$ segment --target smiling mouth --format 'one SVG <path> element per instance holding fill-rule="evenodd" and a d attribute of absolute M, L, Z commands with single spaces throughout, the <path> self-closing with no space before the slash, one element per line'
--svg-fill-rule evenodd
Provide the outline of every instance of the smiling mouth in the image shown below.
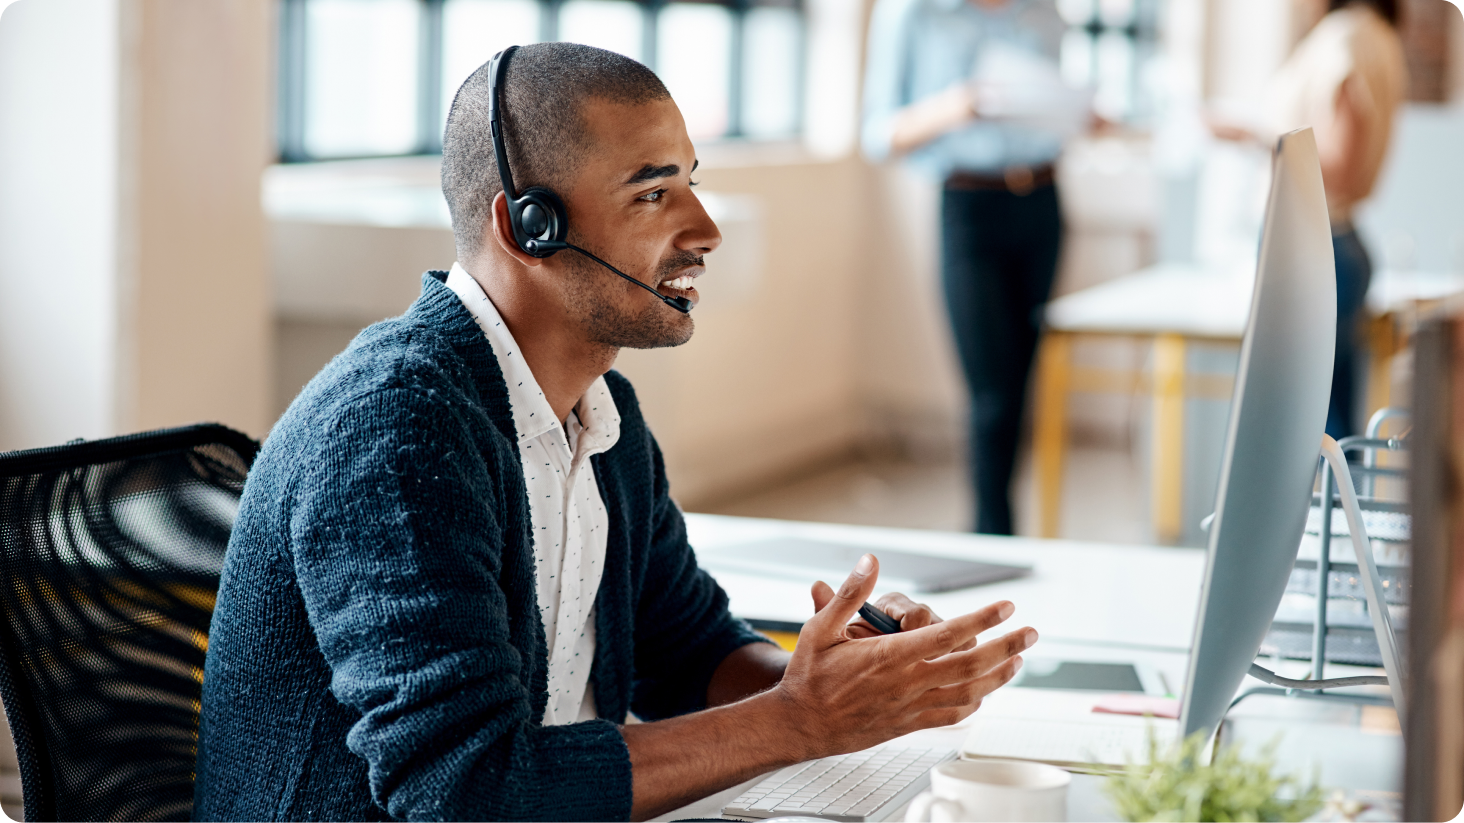
<path fill-rule="evenodd" d="M 663 288 L 673 291 L 684 292 L 693 292 L 695 288 L 694 284 L 697 274 L 684 274 L 676 278 L 669 280 L 662 281 L 659 285 Z"/>

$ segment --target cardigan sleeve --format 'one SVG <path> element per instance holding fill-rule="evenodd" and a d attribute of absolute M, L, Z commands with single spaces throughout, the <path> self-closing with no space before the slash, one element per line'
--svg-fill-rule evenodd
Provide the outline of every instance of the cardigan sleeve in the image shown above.
<path fill-rule="evenodd" d="M 625 820 L 631 809 L 631 772 L 628 749 L 615 724 L 601 720 L 546 728 L 533 716 L 531 694 L 519 677 L 522 657 L 511 641 L 510 613 L 499 581 L 504 552 L 503 489 L 515 487 L 485 459 L 459 414 L 424 389 L 378 389 L 341 406 L 294 490 L 289 523 L 291 556 L 310 623 L 330 669 L 332 695 L 361 716 L 348 733 L 347 748 L 366 762 L 373 799 L 395 818 L 420 820 Z M 505 443 L 497 461 L 510 460 L 512 450 Z"/>
<path fill-rule="evenodd" d="M 717 666 L 733 651 L 752 642 L 772 642 L 729 613 L 727 595 L 711 576 L 699 567 L 688 541 L 682 512 L 670 496 L 662 455 L 653 437 L 647 432 L 653 467 L 651 539 L 647 566 L 635 619 L 635 659 L 636 683 L 632 707 L 638 717 L 648 720 L 662 719 L 706 708 L 708 686 Z"/>

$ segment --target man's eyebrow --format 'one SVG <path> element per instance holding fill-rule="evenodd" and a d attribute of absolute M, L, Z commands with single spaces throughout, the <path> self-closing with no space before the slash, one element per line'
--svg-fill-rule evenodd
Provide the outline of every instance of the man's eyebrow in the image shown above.
<path fill-rule="evenodd" d="M 646 165 L 633 174 L 623 185 L 628 186 L 640 184 L 660 179 L 678 176 L 681 168 L 675 163 L 661 166 Z M 692 168 L 693 172 L 699 165 L 699 160 L 695 160 Z"/>

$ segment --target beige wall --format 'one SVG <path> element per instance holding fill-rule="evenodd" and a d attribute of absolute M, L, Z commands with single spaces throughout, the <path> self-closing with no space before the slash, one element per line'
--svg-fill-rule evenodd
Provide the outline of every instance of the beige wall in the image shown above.
<path fill-rule="evenodd" d="M 0 263 L 0 449 L 30 447 L 202 420 L 218 420 L 262 437 L 269 423 L 270 307 L 259 186 L 268 151 L 270 0 L 24 0 L 7 8 L 0 24 Z"/>
<path fill-rule="evenodd" d="M 270 426 L 271 311 L 260 181 L 271 153 L 270 131 L 272 2 L 268 0 L 131 0 L 124 4 L 123 98 L 124 102 L 121 278 L 118 428 L 141 430 L 205 420 L 220 420 L 260 438 Z"/>
<path fill-rule="evenodd" d="M 112 389 L 117 201 L 117 100 L 115 74 L 119 48 L 118 8 L 114 0 L 23 0 L 6 8 L 0 20 L 0 450 L 53 444 L 76 437 L 96 437 L 112 432 L 114 407 Z"/>

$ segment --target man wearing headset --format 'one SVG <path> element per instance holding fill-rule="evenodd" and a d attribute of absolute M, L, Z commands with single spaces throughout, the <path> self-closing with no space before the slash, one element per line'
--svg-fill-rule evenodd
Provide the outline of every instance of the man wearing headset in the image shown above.
<path fill-rule="evenodd" d="M 904 631 L 884 637 L 852 616 L 874 588 L 878 562 L 866 554 L 837 593 L 820 581 L 796 653 L 785 654 L 729 615 L 725 594 L 696 564 L 655 445 L 626 380 L 610 370 L 619 348 L 681 345 L 692 335 L 695 280 L 721 238 L 691 189 L 696 160 L 678 109 L 654 74 L 628 57 L 558 42 L 510 50 L 468 78 L 454 101 L 444 140 L 443 186 L 453 217 L 459 263 L 423 277 L 423 294 L 405 315 L 369 327 L 307 386 L 272 431 L 251 472 L 225 563 L 206 664 L 194 815 L 196 819 L 641 819 L 794 762 L 868 747 L 916 729 L 957 722 L 1015 673 L 1036 632 L 1026 628 L 978 646 L 974 638 L 1012 614 L 1005 602 L 945 622 L 898 594 L 879 601 Z"/>

